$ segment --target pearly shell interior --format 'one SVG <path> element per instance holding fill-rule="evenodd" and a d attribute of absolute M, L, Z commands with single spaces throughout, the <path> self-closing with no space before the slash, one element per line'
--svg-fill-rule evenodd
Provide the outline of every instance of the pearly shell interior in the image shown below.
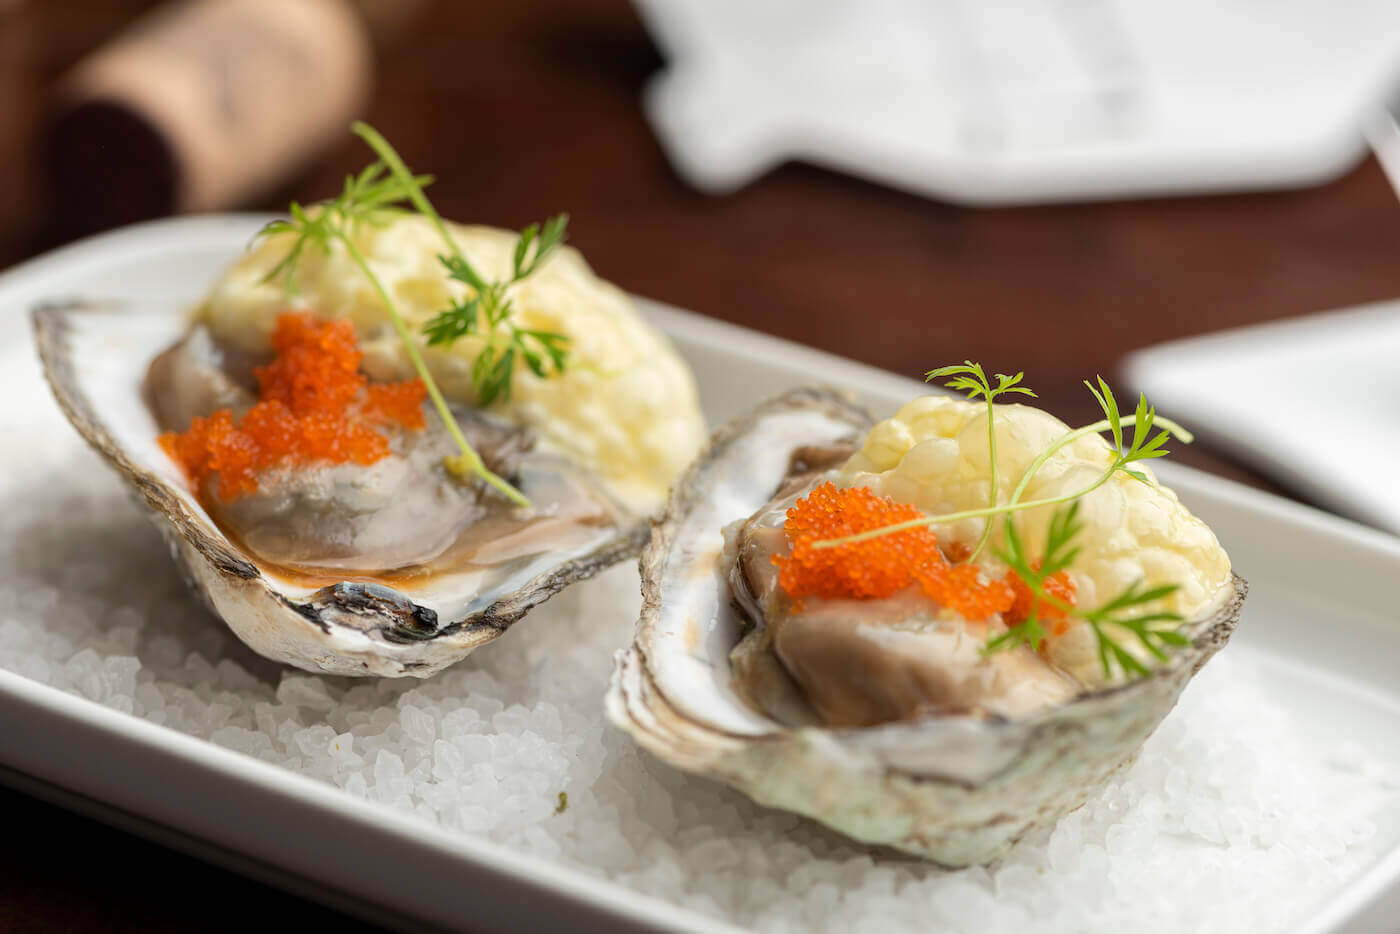
<path fill-rule="evenodd" d="M 339 675 L 412 676 L 427 677 L 501 634 L 531 609 L 569 584 L 635 554 L 646 537 L 645 522 L 623 513 L 615 524 L 570 529 L 546 549 L 529 551 L 487 564 L 465 564 L 428 574 L 350 575 L 342 580 L 296 574 L 264 562 L 229 539 L 195 497 L 186 479 L 157 443 L 159 428 L 140 391 L 149 363 L 184 334 L 189 316 L 175 305 L 69 301 L 44 304 L 33 311 L 35 338 L 45 373 L 60 406 L 78 431 L 122 476 L 159 526 L 192 587 L 244 642 L 264 656 L 304 669 Z M 572 468 L 539 461 L 530 470 L 546 486 Z"/>

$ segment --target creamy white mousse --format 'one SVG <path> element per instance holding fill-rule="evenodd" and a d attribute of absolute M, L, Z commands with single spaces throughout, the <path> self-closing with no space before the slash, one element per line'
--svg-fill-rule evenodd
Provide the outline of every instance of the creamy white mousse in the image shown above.
<path fill-rule="evenodd" d="M 1231 591 L 1231 564 L 1214 533 L 1140 462 L 1132 466 L 1150 479 L 1147 485 L 1118 471 L 1107 483 L 1082 498 L 1079 515 L 1084 527 L 1074 543 L 1081 549 L 1069 573 L 1077 588 L 1077 606 L 1095 608 L 1137 581 L 1148 587 L 1176 584 L 1176 592 L 1137 611 L 1164 609 L 1194 619 L 1218 607 Z M 991 485 L 986 404 L 936 394 L 913 399 L 892 417 L 877 424 L 857 451 L 831 478 L 841 487 L 865 487 L 934 516 L 988 506 Z M 1033 460 L 1071 429 L 1049 413 L 1026 405 L 996 405 L 994 420 L 997 452 L 998 502 L 1004 504 Z M 1024 502 L 1061 496 L 1088 487 L 1113 461 L 1112 447 L 1101 435 L 1085 435 L 1058 451 L 1040 468 L 1020 497 Z M 1048 639 L 1048 659 L 1091 689 L 1106 682 L 1090 627 L 1080 624 Z M 1054 507 L 1046 506 L 1014 513 L 1013 521 L 1033 560 L 1040 556 Z M 934 526 L 942 545 L 974 545 L 983 531 L 983 518 Z M 1006 571 L 987 548 L 978 560 L 992 577 Z M 992 547 L 1003 545 L 1002 519 L 993 523 Z M 1138 649 L 1131 640 L 1123 640 L 1129 651 Z"/>
<path fill-rule="evenodd" d="M 530 276 L 509 288 L 514 320 L 521 327 L 558 332 L 569 337 L 570 361 L 565 373 L 539 378 L 523 365 L 515 367 L 510 401 L 493 404 L 491 413 L 535 431 L 541 450 L 557 453 L 598 475 L 618 498 L 638 512 L 653 512 L 664 500 L 670 484 L 699 450 L 706 434 L 692 374 L 664 336 L 644 320 L 627 294 L 596 276 L 577 249 L 560 248 Z M 327 253 L 308 248 L 301 258 L 295 294 L 288 296 L 281 282 L 263 281 L 292 245 L 290 234 L 262 239 L 222 275 L 200 312 L 216 338 L 254 352 L 265 350 L 280 312 L 303 307 L 321 316 L 352 319 L 360 337 L 366 371 L 377 380 L 405 379 L 414 375 L 382 299 L 338 242 Z M 438 257 L 447 249 L 426 218 L 406 214 L 382 226 L 362 225 L 353 238 L 415 334 L 435 315 L 467 295 L 467 286 L 448 278 Z M 508 279 L 517 234 L 495 228 L 447 224 L 452 236 L 475 268 L 488 280 Z M 470 369 L 482 346 L 479 338 L 467 336 L 447 347 L 424 348 L 428 365 L 449 401 L 475 404 Z"/>

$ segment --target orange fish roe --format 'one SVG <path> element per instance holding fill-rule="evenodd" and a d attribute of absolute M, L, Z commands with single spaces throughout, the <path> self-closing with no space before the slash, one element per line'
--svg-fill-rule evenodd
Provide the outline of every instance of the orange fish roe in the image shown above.
<path fill-rule="evenodd" d="M 361 357 L 353 324 L 346 320 L 319 322 L 309 313 L 280 314 L 271 342 L 277 356 L 268 365 L 255 369 L 261 398 L 236 425 L 231 411 L 223 408 L 206 417 L 196 417 L 185 432 L 161 434 L 159 444 L 185 471 L 198 490 L 210 476 L 218 474 L 217 495 L 226 501 L 257 490 L 256 473 L 274 466 L 325 463 L 372 464 L 391 453 L 389 441 L 372 426 L 397 424 L 409 429 L 424 428 L 422 405 L 427 390 L 420 379 L 371 386 L 359 371 Z"/>
<path fill-rule="evenodd" d="M 785 529 L 793 548 L 789 556 L 775 555 L 771 561 L 780 568 L 779 584 L 793 598 L 808 596 L 867 599 L 887 597 L 914 584 L 914 568 L 931 563 L 947 563 L 937 546 L 935 534 L 926 527 L 893 533 L 858 543 L 845 544 L 826 549 L 813 549 L 814 542 L 846 536 L 923 516 L 917 508 L 875 494 L 868 488 L 839 489 L 829 481 L 796 502 L 786 513 Z"/>
<path fill-rule="evenodd" d="M 1030 589 L 1015 571 L 1009 571 L 1006 576 L 1006 583 L 1014 594 L 1014 600 L 1006 612 L 1005 621 L 1011 627 L 1029 618 L 1035 599 Z M 1075 582 L 1063 570 L 1044 579 L 1043 587 L 1047 594 L 1060 600 L 1071 606 L 1075 605 L 1077 589 Z M 1060 607 L 1050 603 L 1040 603 L 1039 616 L 1047 631 L 1054 635 L 1063 635 L 1069 626 L 1068 613 Z M 1038 561 L 1034 566 L 1039 569 Z"/>
<path fill-rule="evenodd" d="M 954 610 L 966 620 L 985 619 L 993 614 L 1006 612 L 1013 604 L 1013 589 L 1006 582 L 997 580 L 983 581 L 978 568 L 970 564 L 959 564 L 931 574 L 924 569 L 916 575 L 925 594 L 941 604 Z"/>
<path fill-rule="evenodd" d="M 828 481 L 797 501 L 787 512 L 784 528 L 793 547 L 789 556 L 773 555 L 772 562 L 780 569 L 779 584 L 790 597 L 877 599 L 890 596 L 917 583 L 929 598 L 970 620 L 985 619 L 1000 612 L 1009 626 L 1026 620 L 1032 608 L 1032 593 L 1013 571 L 1001 580 L 984 580 L 977 565 L 951 563 L 938 546 L 934 532 L 927 526 L 903 531 L 860 542 L 819 549 L 812 547 L 818 541 L 839 538 L 923 516 L 915 507 L 876 495 L 869 487 L 840 489 Z M 1046 592 L 1073 606 L 1076 585 L 1063 571 L 1046 579 Z M 1067 613 L 1056 606 L 1042 605 L 1041 616 L 1057 636 L 1068 628 Z M 971 549 L 956 547 L 950 550 L 965 560 Z"/>
<path fill-rule="evenodd" d="M 420 378 L 402 382 L 375 384 L 367 386 L 367 395 L 361 411 L 364 417 L 372 421 L 385 424 L 399 424 L 406 428 L 416 430 L 425 427 L 423 404 L 426 398 L 426 387 Z"/>
<path fill-rule="evenodd" d="M 295 415 L 302 416 L 317 412 L 340 413 L 356 400 L 367 382 L 358 369 L 361 357 L 353 324 L 345 319 L 319 323 L 310 313 L 289 313 L 279 315 L 271 341 L 276 356 L 271 363 L 255 370 L 262 401 L 279 401 Z"/>

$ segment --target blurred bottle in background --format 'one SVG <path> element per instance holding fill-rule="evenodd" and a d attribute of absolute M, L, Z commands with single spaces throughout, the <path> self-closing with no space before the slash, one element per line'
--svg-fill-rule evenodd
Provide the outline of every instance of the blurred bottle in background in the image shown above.
<path fill-rule="evenodd" d="M 35 45 L 33 23 L 21 15 L 26 0 L 0 0 L 0 178 L 7 180 L 6 190 L 0 198 L 0 243 L 17 228 L 30 220 L 37 208 L 32 185 L 19 182 L 30 174 L 31 160 L 28 148 L 38 108 L 38 88 L 33 61 Z M 7 252 L 0 245 L 0 256 Z"/>
<path fill-rule="evenodd" d="M 425 5 L 421 2 L 326 0 L 182 0 L 157 7 L 74 68 L 58 83 L 41 137 L 40 163 L 48 184 L 52 217 L 63 236 L 74 236 L 146 218 L 235 207 L 266 191 L 305 163 L 327 143 L 343 138 L 350 120 L 363 114 L 373 80 L 373 38 L 388 36 Z"/>

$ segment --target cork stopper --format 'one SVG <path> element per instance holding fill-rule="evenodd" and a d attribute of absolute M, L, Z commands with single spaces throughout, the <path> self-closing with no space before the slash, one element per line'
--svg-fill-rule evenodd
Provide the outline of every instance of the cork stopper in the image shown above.
<path fill-rule="evenodd" d="M 372 73 L 372 50 L 363 20 L 345 0 L 190 0 L 158 9 L 74 69 L 62 82 L 56 109 L 44 135 L 44 161 L 60 223 L 74 233 L 166 214 L 220 210 L 238 205 L 264 191 L 308 159 L 328 141 L 342 135 L 367 98 Z"/>

